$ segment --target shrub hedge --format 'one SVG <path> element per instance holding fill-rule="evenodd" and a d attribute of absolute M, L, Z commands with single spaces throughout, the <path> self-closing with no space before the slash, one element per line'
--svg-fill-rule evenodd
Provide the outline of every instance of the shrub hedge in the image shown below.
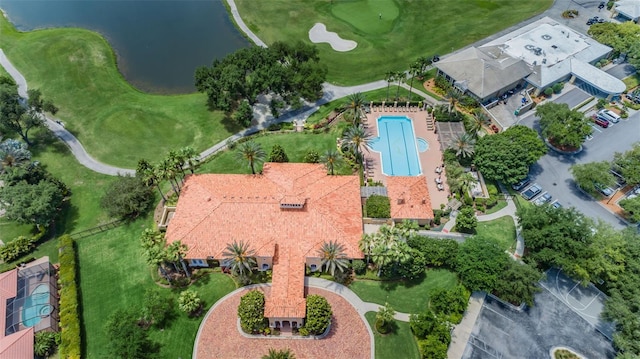
<path fill-rule="evenodd" d="M 318 335 L 323 333 L 327 328 L 331 322 L 332 310 L 330 305 L 326 299 L 319 295 L 308 295 L 306 299 L 306 319 L 304 327 L 310 334 Z"/>
<path fill-rule="evenodd" d="M 59 238 L 59 258 L 60 266 L 58 274 L 59 295 L 60 299 L 60 327 L 61 329 L 60 358 L 65 359 L 77 359 L 81 358 L 81 342 L 79 308 L 79 302 L 76 278 L 77 269 L 76 266 L 76 250 L 74 241 L 69 235 L 65 235 Z"/>
<path fill-rule="evenodd" d="M 46 231 L 44 227 L 36 234 L 32 237 L 20 236 L 4 245 L 5 246 L 0 247 L 0 260 L 5 262 L 10 262 L 26 254 L 31 252 L 35 247 L 36 243 L 42 238 Z"/>
<path fill-rule="evenodd" d="M 371 195 L 367 200 L 365 206 L 366 215 L 371 218 L 390 218 L 390 202 L 389 198 L 385 196 L 375 195 Z"/>

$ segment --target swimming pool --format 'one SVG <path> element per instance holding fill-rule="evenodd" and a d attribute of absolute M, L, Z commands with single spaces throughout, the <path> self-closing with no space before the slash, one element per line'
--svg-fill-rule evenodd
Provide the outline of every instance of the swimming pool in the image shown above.
<path fill-rule="evenodd" d="M 32 292 L 30 296 L 26 298 L 22 311 L 22 324 L 27 327 L 32 327 L 39 323 L 42 317 L 48 316 L 51 312 L 52 307 L 49 303 L 49 287 L 45 284 L 39 284 Z"/>
<path fill-rule="evenodd" d="M 382 171 L 385 175 L 392 176 L 416 176 L 422 173 L 419 159 L 417 143 L 413 127 L 412 120 L 406 117 L 392 116 L 385 116 L 378 118 L 377 123 L 379 137 L 374 139 L 370 143 L 371 149 L 381 153 L 382 163 Z M 428 145 L 423 139 L 424 143 L 420 146 L 425 150 Z"/>

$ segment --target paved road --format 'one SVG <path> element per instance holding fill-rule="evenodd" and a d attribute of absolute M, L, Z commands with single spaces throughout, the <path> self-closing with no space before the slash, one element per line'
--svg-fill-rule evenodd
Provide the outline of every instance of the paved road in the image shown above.
<path fill-rule="evenodd" d="M 624 152 L 630 149 L 631 145 L 639 141 L 640 125 L 640 112 L 636 112 L 626 119 L 605 129 L 598 127 L 594 127 L 593 139 L 585 142 L 583 146 L 583 151 L 575 155 L 564 155 L 551 150 L 536 163 L 532 166 L 531 171 L 532 182 L 538 183 L 565 207 L 575 207 L 587 216 L 596 219 L 601 219 L 619 229 L 624 228 L 626 223 L 606 209 L 601 205 L 575 187 L 570 170 L 571 165 L 600 161 L 611 161 L 615 152 Z M 519 123 L 533 128 L 539 131 L 538 118 L 531 114 Z"/>
<path fill-rule="evenodd" d="M 608 69 L 606 72 L 611 75 L 619 79 L 623 79 L 635 73 L 636 71 L 635 67 L 629 64 L 625 63 L 621 64 L 619 64 Z"/>

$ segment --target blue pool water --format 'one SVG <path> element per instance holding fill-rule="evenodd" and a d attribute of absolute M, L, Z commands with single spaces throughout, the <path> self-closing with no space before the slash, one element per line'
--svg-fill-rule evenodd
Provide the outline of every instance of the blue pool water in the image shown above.
<path fill-rule="evenodd" d="M 26 298 L 24 306 L 22 310 L 22 322 L 24 326 L 29 327 L 34 326 L 40 322 L 41 318 L 50 314 L 51 308 L 49 304 L 49 287 L 45 284 L 41 284 L 34 289 L 30 296 Z"/>
<path fill-rule="evenodd" d="M 428 149 L 429 145 L 427 141 L 425 139 L 421 138 L 417 138 L 417 143 L 419 152 L 424 152 Z"/>
<path fill-rule="evenodd" d="M 382 163 L 382 171 L 385 175 L 394 176 L 416 176 L 421 174 L 421 168 L 418 155 L 418 148 L 411 119 L 406 117 L 388 116 L 378 118 L 377 122 L 379 137 L 371 141 L 370 146 L 374 151 L 381 153 Z M 424 146 L 429 146 L 424 140 Z"/>

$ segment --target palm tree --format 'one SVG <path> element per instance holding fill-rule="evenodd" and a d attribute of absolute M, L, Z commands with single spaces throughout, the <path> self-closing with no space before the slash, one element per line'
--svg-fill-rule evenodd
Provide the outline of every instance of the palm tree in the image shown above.
<path fill-rule="evenodd" d="M 158 174 L 152 165 L 145 159 L 140 159 L 138 163 L 135 176 L 141 179 L 144 184 L 148 187 L 156 187 L 158 190 L 164 202 L 167 200 L 162 191 L 159 185 L 160 179 L 158 176 Z"/>
<path fill-rule="evenodd" d="M 410 248 L 407 244 L 405 238 L 401 236 L 402 230 L 393 227 L 382 225 L 378 233 L 374 234 L 373 245 L 371 252 L 371 257 L 373 261 L 378 267 L 378 276 L 380 276 L 383 267 L 392 263 L 404 262 L 411 258 Z"/>
<path fill-rule="evenodd" d="M 473 114 L 473 119 L 471 129 L 471 133 L 474 138 L 478 138 L 478 134 L 482 129 L 483 125 L 487 124 L 489 123 L 489 119 L 485 112 L 481 110 L 476 110 Z"/>
<path fill-rule="evenodd" d="M 448 112 L 451 113 L 455 108 L 457 104 L 460 100 L 462 98 L 462 94 L 455 88 L 451 87 L 447 92 L 446 96 L 449 100 Z"/>
<path fill-rule="evenodd" d="M 364 96 L 359 92 L 350 94 L 347 98 L 347 108 L 351 111 L 353 118 L 353 124 L 360 124 L 361 113 L 361 109 L 364 104 L 365 100 Z"/>
<path fill-rule="evenodd" d="M 342 157 L 338 151 L 334 149 L 330 149 L 325 152 L 325 153 L 321 159 L 327 169 L 332 177 L 335 173 L 335 167 L 339 165 L 342 161 Z"/>
<path fill-rule="evenodd" d="M 416 62 L 416 63 L 411 64 L 409 72 L 410 72 L 411 77 L 410 84 L 409 97 L 408 101 L 411 101 L 411 96 L 413 87 L 413 83 L 414 79 L 420 72 L 420 64 Z"/>
<path fill-rule="evenodd" d="M 456 192 L 462 197 L 465 192 L 466 194 L 477 181 L 470 172 L 466 172 L 457 177 L 453 187 L 449 186 L 452 192 Z"/>
<path fill-rule="evenodd" d="M 27 145 L 23 142 L 16 140 L 12 139 L 8 139 L 1 143 L 0 144 L 0 173 L 3 168 L 14 167 L 27 162 L 31 159 L 31 153 L 27 149 Z"/>
<path fill-rule="evenodd" d="M 394 319 L 395 312 L 393 308 L 386 302 L 384 306 L 381 306 L 376 314 L 376 327 L 380 327 L 382 329 L 386 332 L 388 332 L 390 328 L 389 328 Z"/>
<path fill-rule="evenodd" d="M 362 159 L 361 147 L 369 148 L 368 147 L 371 140 L 371 135 L 361 126 L 351 126 L 345 131 L 343 135 L 343 139 L 347 145 L 350 150 L 355 154 L 357 163 L 362 167 Z"/>
<path fill-rule="evenodd" d="M 416 62 L 419 66 L 420 72 L 422 75 L 425 73 L 427 68 L 431 63 L 432 62 L 430 57 L 422 56 L 417 58 Z"/>
<path fill-rule="evenodd" d="M 261 163 L 265 161 L 266 155 L 265 151 L 262 149 L 261 145 L 253 141 L 247 141 L 240 144 L 236 152 L 236 157 L 239 161 L 248 163 L 251 170 L 252 174 L 256 174 L 255 167 L 256 163 Z"/>
<path fill-rule="evenodd" d="M 199 163 L 200 162 L 199 155 L 192 147 L 187 146 L 182 148 L 179 151 L 181 155 L 192 174 L 194 174 L 194 170 Z"/>
<path fill-rule="evenodd" d="M 396 102 L 398 100 L 400 85 L 404 78 L 405 79 L 406 79 L 406 75 L 404 71 L 399 71 L 395 73 L 395 78 L 394 78 L 397 82 L 398 87 L 397 88 L 395 98 Z"/>
<path fill-rule="evenodd" d="M 456 151 L 456 156 L 464 158 L 468 157 L 474 154 L 474 150 L 475 140 L 473 136 L 467 133 L 459 134 L 454 138 L 454 148 Z"/>
<path fill-rule="evenodd" d="M 344 252 L 345 249 L 344 246 L 336 241 L 330 241 L 328 242 L 324 242 L 317 252 L 320 257 L 322 261 L 321 266 L 325 266 L 325 271 L 329 272 L 333 277 L 337 268 L 342 273 L 348 266 L 348 260 Z"/>
<path fill-rule="evenodd" d="M 187 276 L 190 275 L 189 274 L 183 261 L 184 255 L 185 257 L 187 250 L 188 252 L 188 247 L 180 241 L 176 241 L 169 244 L 166 248 L 165 253 L 167 261 L 172 263 L 177 272 L 180 272 L 180 268 L 178 266 L 179 263 Z"/>
<path fill-rule="evenodd" d="M 395 81 L 395 79 L 396 73 L 392 71 L 387 71 L 389 72 L 385 73 L 385 79 L 387 82 L 388 83 L 386 100 L 387 102 L 389 101 L 389 97 L 390 87 L 391 82 Z"/>
<path fill-rule="evenodd" d="M 371 257 L 374 246 L 375 246 L 376 238 L 373 234 L 364 234 L 361 239 L 358 243 L 359 249 L 366 255 L 367 259 L 367 264 L 369 264 L 370 258 Z"/>
<path fill-rule="evenodd" d="M 295 359 L 295 355 L 288 349 L 277 350 L 275 349 L 269 349 L 269 351 L 268 355 L 266 355 L 262 356 L 262 359 Z"/>
<path fill-rule="evenodd" d="M 254 257 L 256 252 L 249 248 L 249 244 L 243 241 L 237 242 L 234 239 L 234 242 L 227 245 L 225 250 L 223 253 L 223 258 L 222 262 L 223 266 L 230 268 L 232 272 L 243 276 L 246 269 L 250 273 L 256 264 Z"/>
<path fill-rule="evenodd" d="M 179 188 L 176 181 L 174 184 L 174 181 L 176 176 L 175 169 L 171 163 L 166 159 L 161 162 L 158 165 L 155 169 L 156 176 L 160 179 L 168 180 L 170 183 L 175 194 L 179 194 Z"/>
<path fill-rule="evenodd" d="M 185 174 L 184 170 L 185 160 L 181 152 L 174 150 L 170 150 L 167 155 L 167 160 L 171 163 L 175 170 L 177 179 L 178 173 L 182 174 L 182 177 L 181 182 L 184 183 L 184 178 Z"/>

